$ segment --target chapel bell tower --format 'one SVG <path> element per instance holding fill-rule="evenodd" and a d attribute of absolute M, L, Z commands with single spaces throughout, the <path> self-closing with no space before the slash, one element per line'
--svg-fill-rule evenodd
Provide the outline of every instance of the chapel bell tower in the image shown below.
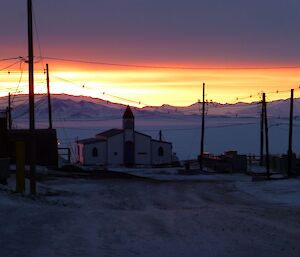
<path fill-rule="evenodd" d="M 134 116 L 131 110 L 130 106 L 127 106 L 127 107 L 123 115 L 123 129 L 126 130 L 133 130 L 134 132 Z"/>
<path fill-rule="evenodd" d="M 124 141 L 124 163 L 126 166 L 130 166 L 134 165 L 135 161 L 135 155 L 134 144 L 135 146 L 134 139 L 134 116 L 131 110 L 130 106 L 127 106 L 123 116 L 123 121 Z"/>

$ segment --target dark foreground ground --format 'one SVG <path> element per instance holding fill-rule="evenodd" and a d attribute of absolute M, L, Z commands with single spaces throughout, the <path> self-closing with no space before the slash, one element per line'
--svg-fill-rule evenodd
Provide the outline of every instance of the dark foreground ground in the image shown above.
<path fill-rule="evenodd" d="M 114 179 L 96 180 L 53 178 L 40 185 L 41 196 L 34 200 L 0 190 L 0 256 L 7 257 L 89 256 L 130 256 L 177 257 L 190 256 L 267 257 L 300 256 L 300 209 L 261 201 L 238 190 L 232 182 L 158 182 L 134 179 Z"/>

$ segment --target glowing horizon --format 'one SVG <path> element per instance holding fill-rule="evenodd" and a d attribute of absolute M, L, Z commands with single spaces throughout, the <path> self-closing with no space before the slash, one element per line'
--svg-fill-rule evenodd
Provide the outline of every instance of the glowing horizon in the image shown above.
<path fill-rule="evenodd" d="M 125 104 L 130 104 L 136 106 L 169 104 L 179 106 L 184 106 L 192 104 L 202 98 L 201 92 L 202 82 L 206 84 L 206 100 L 222 103 L 231 103 L 239 101 L 248 102 L 259 101 L 259 92 L 266 92 L 287 91 L 293 88 L 298 89 L 300 84 L 299 80 L 300 68 L 288 69 L 218 69 L 190 70 L 135 68 L 113 67 L 107 67 L 82 64 L 78 65 L 49 61 L 51 88 L 51 93 L 56 94 L 63 94 L 88 96 Z M 13 69 L 9 69 L 10 75 L 7 70 L 0 72 L 0 96 L 7 95 L 9 91 L 13 94 L 18 86 L 21 72 L 18 67 Z M 35 66 L 35 93 L 46 93 L 46 78 L 43 72 L 42 64 L 37 63 Z M 27 93 L 28 82 L 27 65 L 23 64 L 24 73 L 19 88 L 21 94 Z M 289 92 L 283 93 L 278 92 L 267 96 L 271 100 L 284 99 L 289 97 Z M 5 63 L 1 62 L 1 67 L 5 67 L 10 62 Z M 295 97 L 299 97 L 298 90 L 295 90 Z M 181 63 L 172 66 L 183 66 Z M 126 98 L 135 102 L 125 101 Z M 156 66 L 164 66 L 160 64 Z"/>

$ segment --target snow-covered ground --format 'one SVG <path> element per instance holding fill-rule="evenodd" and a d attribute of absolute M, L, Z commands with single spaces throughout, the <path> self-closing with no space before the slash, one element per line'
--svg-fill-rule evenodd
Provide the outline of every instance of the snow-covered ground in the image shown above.
<path fill-rule="evenodd" d="M 245 181 L 240 181 L 235 184 L 239 190 L 257 198 L 268 202 L 272 202 L 278 204 L 285 205 L 296 206 L 300 208 L 300 179 L 286 179 L 282 180 L 260 181 L 255 182 Z"/>
<path fill-rule="evenodd" d="M 300 256 L 300 179 L 252 182 L 250 177 L 240 174 L 211 174 L 185 175 L 180 173 L 175 169 L 162 169 L 134 170 L 115 169 L 116 172 L 124 172 L 143 177 L 139 179 L 78 179 L 50 177 L 38 183 L 39 196 L 33 199 L 10 192 L 15 185 L 14 176 L 9 179 L 9 186 L 0 186 L 0 257 L 21 256 L 31 257 L 42 256 L 105 256 L 122 257 L 126 256 L 161 257 L 204 256 L 231 257 Z M 195 159 L 199 152 L 201 120 L 199 116 L 186 113 L 166 115 L 170 108 L 166 105 L 160 112 L 145 115 L 141 114 L 136 117 L 136 129 L 157 139 L 159 130 L 162 130 L 164 139 L 173 143 L 173 149 L 181 159 Z M 259 126 L 260 122 L 258 117 L 245 117 L 240 115 L 235 117 L 207 117 L 206 124 L 205 150 L 217 154 L 229 149 L 236 149 L 241 153 L 257 154 L 259 150 Z M 89 119 L 67 120 L 63 117 L 54 121 L 61 146 L 74 148 L 75 140 L 90 137 L 103 130 L 114 127 L 121 128 L 121 110 L 115 109 L 113 117 L 100 112 L 101 119 L 93 120 Z M 270 153 L 279 154 L 286 152 L 288 135 L 288 119 L 281 117 L 273 117 L 269 119 L 270 129 Z M 296 119 L 294 129 L 294 151 L 300 154 L 300 120 Z M 38 121 L 37 127 L 47 127 L 47 121 Z M 18 123 L 18 127 L 27 127 L 27 119 Z M 66 103 L 60 107 L 62 111 L 71 107 Z M 231 116 L 236 114 L 227 106 L 226 110 Z M 199 107 L 191 105 L 190 109 Z"/>
<path fill-rule="evenodd" d="M 250 176 L 238 173 L 224 174 L 210 172 L 202 173 L 192 173 L 188 176 L 188 172 L 184 172 L 183 168 L 179 169 L 171 168 L 157 168 L 147 169 L 139 168 L 141 169 L 131 168 L 114 168 L 113 171 L 118 172 L 125 173 L 144 178 L 147 178 L 159 181 L 174 181 L 189 182 L 193 181 L 202 182 L 230 182 L 240 191 L 261 200 L 277 204 L 295 206 L 300 208 L 300 179 L 288 179 L 284 178 L 280 175 L 272 176 L 272 177 L 282 177 L 282 179 L 262 180 L 253 182 Z"/>
<path fill-rule="evenodd" d="M 194 181 L 160 181 L 158 176 L 156 180 L 134 179 L 107 179 L 101 180 L 61 178 L 53 178 L 39 182 L 40 197 L 32 199 L 3 191 L 4 187 L 0 187 L 0 256 L 46 256 L 148 256 L 165 257 L 199 256 L 262 257 L 269 256 L 280 257 L 287 256 L 291 257 L 300 255 L 300 209 L 299 202 L 300 180 L 292 180 L 253 182 L 246 175 L 224 174 L 208 180 L 201 180 L 197 174 Z M 165 171 L 158 174 L 162 179 L 168 175 L 184 177 L 173 172 Z M 9 184 L 14 185 L 14 177 L 12 176 Z"/>
<path fill-rule="evenodd" d="M 200 181 L 205 182 L 220 181 L 218 182 L 225 181 L 248 181 L 250 178 L 242 174 L 220 174 L 212 172 L 201 173 L 197 171 L 191 171 L 190 174 L 182 168 L 127 168 L 121 167 L 119 168 L 110 168 L 111 171 L 116 172 L 125 173 L 137 176 L 143 178 L 147 178 L 159 181 Z"/>

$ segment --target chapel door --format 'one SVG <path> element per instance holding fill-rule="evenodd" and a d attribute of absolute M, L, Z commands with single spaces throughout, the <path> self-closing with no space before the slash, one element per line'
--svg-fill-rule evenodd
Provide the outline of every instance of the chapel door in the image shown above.
<path fill-rule="evenodd" d="M 124 155 L 125 159 L 124 162 L 126 166 L 130 166 L 134 165 L 134 143 L 131 141 L 126 141 L 125 144 Z"/>

